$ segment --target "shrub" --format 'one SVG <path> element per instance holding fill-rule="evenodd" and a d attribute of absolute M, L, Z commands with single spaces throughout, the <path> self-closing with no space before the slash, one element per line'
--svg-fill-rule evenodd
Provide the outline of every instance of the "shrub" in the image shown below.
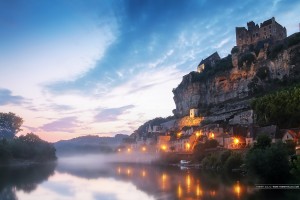
<path fill-rule="evenodd" d="M 228 158 L 225 163 L 224 168 L 227 172 L 231 172 L 233 168 L 234 169 L 239 168 L 243 163 L 242 155 L 239 153 L 234 153 L 232 154 L 231 154 Z"/>
<path fill-rule="evenodd" d="M 251 53 L 247 53 L 245 54 L 244 54 L 240 57 L 238 61 L 238 66 L 241 68 L 245 62 L 246 66 L 248 69 L 255 60 L 255 56 Z"/>
<path fill-rule="evenodd" d="M 234 46 L 231 51 L 231 54 L 238 53 L 239 52 L 239 48 L 236 46 Z"/>
<path fill-rule="evenodd" d="M 290 37 L 287 38 L 287 43 L 288 47 L 290 47 L 300 43 L 300 33 L 295 33 L 295 34 L 290 36 Z"/>

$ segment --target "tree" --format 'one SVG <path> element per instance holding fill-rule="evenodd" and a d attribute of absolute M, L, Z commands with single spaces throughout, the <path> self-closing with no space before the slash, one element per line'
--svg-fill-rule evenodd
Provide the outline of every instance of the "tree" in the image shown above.
<path fill-rule="evenodd" d="M 271 141 L 270 137 L 264 134 L 263 134 L 259 136 L 258 135 L 257 142 L 254 146 L 254 148 L 263 149 L 264 149 L 271 146 Z"/>
<path fill-rule="evenodd" d="M 23 123 L 23 119 L 20 117 L 11 112 L 7 113 L 2 113 L 1 111 L 0 116 L 0 138 L 4 138 L 11 139 L 15 136 L 15 134 L 22 130 L 20 128 Z"/>
<path fill-rule="evenodd" d="M 264 146 L 264 148 L 252 147 L 254 148 L 250 149 L 246 156 L 246 164 L 250 172 L 257 175 L 266 183 L 283 183 L 288 180 L 289 174 L 289 165 L 287 149 L 283 143 L 280 142 L 270 146 Z"/>

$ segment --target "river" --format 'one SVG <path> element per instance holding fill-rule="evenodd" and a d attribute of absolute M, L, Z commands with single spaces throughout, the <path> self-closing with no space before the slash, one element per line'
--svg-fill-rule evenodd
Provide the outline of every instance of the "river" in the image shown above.
<path fill-rule="evenodd" d="M 182 199 L 186 200 L 199 199 L 297 199 L 298 195 L 295 191 L 268 191 L 255 189 L 254 183 L 242 177 L 230 177 L 195 169 L 181 169 L 178 167 L 164 167 L 152 166 L 147 164 L 125 163 L 106 163 L 102 161 L 91 163 L 81 159 L 70 160 L 59 159 L 56 164 L 47 164 L 34 166 L 7 168 L 4 167 L 0 168 L 0 199 L 3 200 L 105 200 L 165 200 Z"/>

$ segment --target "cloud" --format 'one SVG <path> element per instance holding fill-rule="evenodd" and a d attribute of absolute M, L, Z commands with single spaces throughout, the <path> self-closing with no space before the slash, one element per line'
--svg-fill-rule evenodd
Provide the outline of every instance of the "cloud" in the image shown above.
<path fill-rule="evenodd" d="M 48 132 L 72 132 L 81 125 L 80 124 L 77 118 L 77 117 L 67 117 L 59 119 L 58 119 L 52 122 L 45 124 L 39 128 L 41 129 Z"/>
<path fill-rule="evenodd" d="M 135 105 L 129 105 L 125 106 L 116 108 L 110 108 L 101 110 L 96 116 L 95 114 L 95 121 L 105 122 L 118 120 L 118 117 L 123 114 L 128 110 L 135 107 L 133 106 Z"/>
<path fill-rule="evenodd" d="M 25 99 L 21 96 L 16 96 L 12 95 L 12 92 L 10 90 L 6 89 L 1 89 L 0 87 L 0 106 L 3 105 L 13 104 L 20 105 L 24 103 L 25 101 Z"/>

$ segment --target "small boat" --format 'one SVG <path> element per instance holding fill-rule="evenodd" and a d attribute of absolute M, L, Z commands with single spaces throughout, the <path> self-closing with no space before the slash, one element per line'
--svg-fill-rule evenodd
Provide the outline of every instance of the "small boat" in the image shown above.
<path fill-rule="evenodd" d="M 184 160 L 180 160 L 180 165 L 188 165 L 191 161 Z"/>

